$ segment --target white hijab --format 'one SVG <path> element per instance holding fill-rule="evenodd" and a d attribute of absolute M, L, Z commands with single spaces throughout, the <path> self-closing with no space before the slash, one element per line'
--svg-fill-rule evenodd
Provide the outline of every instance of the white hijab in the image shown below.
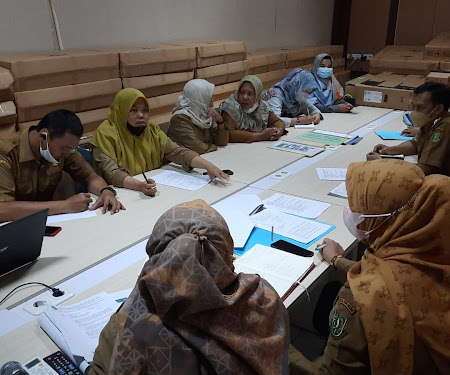
<path fill-rule="evenodd" d="M 194 79 L 187 82 L 183 90 L 183 95 L 179 96 L 176 106 L 173 110 L 173 115 L 185 115 L 189 117 L 195 125 L 203 129 L 209 129 L 211 126 L 216 127 L 215 121 L 211 118 L 206 117 L 206 112 L 211 107 L 209 107 L 213 94 L 215 85 L 203 79 Z"/>

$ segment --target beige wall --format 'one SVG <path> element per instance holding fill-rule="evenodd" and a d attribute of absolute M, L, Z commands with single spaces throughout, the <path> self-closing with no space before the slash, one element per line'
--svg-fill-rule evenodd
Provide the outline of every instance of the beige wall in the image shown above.
<path fill-rule="evenodd" d="M 326 44 L 330 44 L 334 0 L 152 0 L 53 0 L 60 29 L 63 48 L 88 48 L 133 45 L 191 39 L 234 39 L 247 41 L 249 50 L 275 46 L 284 46 Z M 48 0 L 2 0 L 0 16 L 0 53 L 20 51 L 48 50 L 53 48 L 53 41 Z"/>

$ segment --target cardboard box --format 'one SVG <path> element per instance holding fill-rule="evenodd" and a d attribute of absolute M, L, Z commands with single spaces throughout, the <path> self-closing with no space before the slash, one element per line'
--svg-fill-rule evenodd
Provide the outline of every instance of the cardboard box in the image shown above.
<path fill-rule="evenodd" d="M 439 68 L 440 71 L 445 71 L 443 72 L 450 71 L 450 61 L 440 61 Z"/>
<path fill-rule="evenodd" d="M 146 97 L 153 97 L 181 91 L 183 90 L 185 83 L 194 78 L 194 70 L 189 72 L 185 72 L 165 74 L 156 75 L 140 77 L 124 78 L 122 80 L 124 88 L 132 87 L 142 91 Z"/>
<path fill-rule="evenodd" d="M 182 92 L 173 93 L 149 98 L 148 99 L 150 106 L 150 117 L 152 118 L 165 114 L 172 114 L 172 111 L 176 105 L 179 96 L 182 95 Z"/>
<path fill-rule="evenodd" d="M 0 138 L 6 138 L 16 133 L 16 124 L 14 123 L 10 123 L 12 124 L 1 124 L 0 127 Z"/>
<path fill-rule="evenodd" d="M 310 46 L 308 47 L 304 47 L 288 48 L 286 49 L 287 57 L 287 62 L 286 67 L 290 69 L 313 63 L 315 58 L 319 53 L 319 47 L 315 46 Z"/>
<path fill-rule="evenodd" d="M 349 70 L 344 70 L 342 71 L 333 73 L 338 81 L 341 85 L 343 87 L 345 87 L 347 83 L 350 79 L 351 71 Z"/>
<path fill-rule="evenodd" d="M 194 46 L 178 46 L 167 44 L 154 44 L 154 45 L 131 47 L 127 47 L 109 48 L 104 50 L 118 53 L 120 62 L 120 74 L 122 78 L 145 76 L 186 71 L 192 71 L 196 66 L 196 51 Z"/>
<path fill-rule="evenodd" d="M 247 54 L 249 65 L 248 74 L 258 74 L 271 71 L 277 70 L 284 69 L 286 65 L 286 52 L 282 49 L 278 49 L 275 48 L 271 49 L 267 49 L 250 52 Z"/>
<path fill-rule="evenodd" d="M 14 81 L 14 79 L 10 71 L 6 69 L 0 67 L 0 102 L 8 101 L 14 99 L 14 97 L 12 89 L 12 85 Z"/>
<path fill-rule="evenodd" d="M 159 115 L 151 117 L 150 116 L 150 121 L 154 123 L 158 124 L 163 132 L 167 134 L 169 126 L 170 119 L 172 118 L 172 113 L 167 113 L 165 114 Z"/>
<path fill-rule="evenodd" d="M 430 82 L 430 81 L 443 83 L 447 85 L 450 85 L 450 73 L 442 72 L 430 72 L 425 78 L 425 82 Z"/>
<path fill-rule="evenodd" d="M 118 54 L 113 52 L 93 50 L 66 50 L 37 53 L 24 53 L 0 55 L 0 66 L 10 70 L 14 78 L 13 91 L 18 92 L 77 84 L 96 81 L 113 79 L 119 77 L 119 61 Z"/>
<path fill-rule="evenodd" d="M 288 69 L 281 69 L 281 70 L 263 73 L 256 75 L 259 77 L 263 84 L 264 89 L 268 89 L 272 87 L 275 84 L 279 82 L 286 77 L 286 75 L 292 70 Z"/>
<path fill-rule="evenodd" d="M 13 101 L 6 101 L 8 102 L 4 102 L 0 103 L 0 126 L 3 125 L 7 125 L 15 123 L 17 119 L 16 108 L 16 107 Z"/>
<path fill-rule="evenodd" d="M 238 89 L 239 85 L 240 82 L 231 82 L 233 83 L 229 83 L 222 85 L 215 86 L 213 98 L 214 101 L 222 101 L 226 99 Z"/>
<path fill-rule="evenodd" d="M 438 70 L 439 62 L 435 61 L 424 60 L 423 57 L 424 47 L 418 46 L 397 46 L 389 45 L 373 57 L 370 61 L 370 65 L 369 72 L 373 74 L 381 73 L 387 71 L 399 74 L 413 74 L 426 75 L 432 71 Z"/>
<path fill-rule="evenodd" d="M 343 45 L 326 45 L 322 46 L 318 46 L 318 54 L 325 53 L 330 55 L 335 59 L 341 58 L 344 57 L 344 50 Z"/>
<path fill-rule="evenodd" d="M 425 60 L 432 60 L 436 61 L 437 60 L 450 61 L 450 31 L 440 34 L 430 41 L 425 47 L 423 55 Z"/>
<path fill-rule="evenodd" d="M 225 64 L 238 61 L 247 60 L 247 47 L 245 41 L 215 40 L 196 40 L 192 41 L 179 41 L 171 42 L 170 45 L 187 46 L 196 47 L 196 62 L 197 68 L 202 68 L 211 66 Z"/>
<path fill-rule="evenodd" d="M 195 73 L 195 77 L 205 79 L 214 84 L 219 85 L 223 84 L 237 81 L 243 78 L 247 74 L 248 66 L 248 60 L 238 61 L 226 64 L 217 65 L 211 66 L 204 68 L 197 68 Z"/>
<path fill-rule="evenodd" d="M 425 82 L 425 77 L 417 75 L 399 75 L 388 72 L 376 75 L 369 74 L 356 78 L 347 82 L 346 89 L 346 93 L 352 95 L 355 99 L 357 104 L 376 107 L 389 108 L 404 110 L 408 110 L 410 101 L 412 97 L 413 90 Z"/>
<path fill-rule="evenodd" d="M 112 79 L 103 81 L 84 83 L 80 84 L 14 93 L 16 101 L 19 122 L 26 122 L 43 118 L 49 112 L 58 109 L 67 109 L 77 113 L 105 107 L 110 105 L 118 91 L 122 90 L 122 84 L 120 79 Z"/>

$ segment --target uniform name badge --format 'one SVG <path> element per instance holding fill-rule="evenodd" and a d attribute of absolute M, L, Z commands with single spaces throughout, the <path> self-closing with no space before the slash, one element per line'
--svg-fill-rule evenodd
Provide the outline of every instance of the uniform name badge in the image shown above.
<path fill-rule="evenodd" d="M 332 336 L 337 338 L 341 336 L 344 330 L 347 320 L 347 318 L 341 314 L 341 313 L 336 310 L 335 310 L 331 323 L 331 332 Z"/>

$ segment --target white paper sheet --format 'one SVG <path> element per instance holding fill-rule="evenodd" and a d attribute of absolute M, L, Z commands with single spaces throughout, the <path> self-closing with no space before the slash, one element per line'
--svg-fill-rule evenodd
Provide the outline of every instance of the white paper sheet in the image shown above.
<path fill-rule="evenodd" d="M 255 194 L 244 194 L 238 193 L 224 199 L 211 206 L 219 212 L 223 208 L 231 208 L 242 212 L 247 215 L 249 215 L 254 211 L 256 207 L 260 206 L 262 204 L 262 200 Z"/>
<path fill-rule="evenodd" d="M 346 133 L 342 133 L 329 131 L 317 129 L 313 131 L 321 134 L 323 134 L 335 136 L 341 137 L 352 138 L 352 136 Z"/>
<path fill-rule="evenodd" d="M 326 209 L 330 207 L 330 204 L 313 200 L 291 196 L 283 194 L 277 193 L 268 198 L 263 202 L 266 207 L 274 208 L 278 210 L 283 212 L 305 217 L 310 218 L 316 218 L 322 214 Z"/>
<path fill-rule="evenodd" d="M 275 143 L 268 146 L 268 148 L 300 154 L 310 157 L 312 157 L 324 151 L 324 148 L 307 145 L 294 142 L 284 141 L 279 141 Z"/>
<path fill-rule="evenodd" d="M 328 193 L 328 195 L 334 196 L 347 199 L 348 197 L 347 193 L 346 188 L 345 182 L 342 182 L 342 183 Z"/>
<path fill-rule="evenodd" d="M 68 221 L 76 220 L 93 217 L 97 216 L 96 211 L 85 210 L 85 211 L 77 213 L 62 214 L 49 216 L 47 218 L 47 225 L 51 225 L 57 223 Z"/>
<path fill-rule="evenodd" d="M 347 168 L 316 168 L 316 169 L 319 179 L 323 180 L 344 181 L 345 181 L 347 170 Z"/>
<path fill-rule="evenodd" d="M 195 191 L 205 186 L 211 181 L 209 176 L 207 175 L 192 174 L 166 170 L 152 177 L 153 180 L 158 184 L 169 186 L 191 191 Z"/>
<path fill-rule="evenodd" d="M 275 233 L 295 240 L 304 243 L 308 243 L 328 230 L 331 226 L 327 224 L 320 223 L 315 221 L 301 218 L 275 210 L 268 208 L 252 216 L 252 218 L 256 221 L 256 225 L 260 228 L 271 231 L 273 225 Z"/>
<path fill-rule="evenodd" d="M 297 129 L 315 129 L 315 127 L 314 123 L 310 123 L 312 124 L 306 124 L 302 125 L 298 124 L 299 125 L 294 125 L 294 128 Z"/>

